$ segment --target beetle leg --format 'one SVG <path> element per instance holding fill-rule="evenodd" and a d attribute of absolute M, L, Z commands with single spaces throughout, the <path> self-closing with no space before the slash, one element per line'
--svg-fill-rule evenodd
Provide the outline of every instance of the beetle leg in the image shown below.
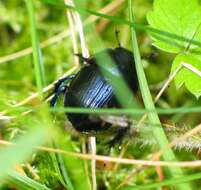
<path fill-rule="evenodd" d="M 121 127 L 119 128 L 118 129 L 117 134 L 114 136 L 112 140 L 111 140 L 106 144 L 109 144 L 110 147 L 114 147 L 117 143 L 119 146 L 122 142 L 123 138 L 127 135 L 130 130 L 130 127 Z"/>
<path fill-rule="evenodd" d="M 110 123 L 112 125 L 119 126 L 115 128 L 116 133 L 112 140 L 111 140 L 105 144 L 108 144 L 110 148 L 116 146 L 114 145 L 118 144 L 120 145 L 123 139 L 130 131 L 130 127 L 132 124 L 132 120 L 129 119 L 129 118 L 122 116 L 117 116 L 109 115 L 111 116 L 103 115 L 98 116 L 104 121 L 109 124 Z"/>
<path fill-rule="evenodd" d="M 130 127 L 132 124 L 132 120 L 129 119 L 129 118 L 122 116 L 114 116 L 112 115 L 108 116 L 103 115 L 99 116 L 102 120 L 108 123 L 112 123 L 111 124 L 119 127 L 116 128 L 116 134 L 113 138 L 113 139 L 106 143 L 111 147 L 116 146 L 114 145 L 118 144 L 120 145 L 123 139 L 130 131 Z"/>
<path fill-rule="evenodd" d="M 66 91 L 67 87 L 67 83 L 74 78 L 75 78 L 76 75 L 72 75 L 64 78 L 59 79 L 55 84 L 55 88 L 53 92 L 54 94 L 53 98 L 50 100 L 50 106 L 53 107 L 55 106 L 60 95 Z"/>
<path fill-rule="evenodd" d="M 71 81 L 69 80 L 73 80 L 71 79 L 75 78 L 76 75 L 71 75 L 60 79 L 55 83 L 55 87 L 54 92 L 56 93 L 61 86 L 65 83 L 65 84 L 69 82 Z"/>
<path fill-rule="evenodd" d="M 66 91 L 67 86 L 64 87 L 64 86 L 60 88 L 59 88 L 57 92 L 55 93 L 53 97 L 50 101 L 50 105 L 51 107 L 55 107 L 56 104 L 58 99 L 59 99 L 60 95 Z"/>

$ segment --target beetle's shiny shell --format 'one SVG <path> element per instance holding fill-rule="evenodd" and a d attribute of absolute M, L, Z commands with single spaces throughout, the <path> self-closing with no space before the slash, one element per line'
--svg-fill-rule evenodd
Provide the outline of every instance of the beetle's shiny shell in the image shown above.
<path fill-rule="evenodd" d="M 65 96 L 65 106 L 76 107 L 77 107 L 98 108 L 103 106 L 108 103 L 108 102 L 113 96 L 113 89 L 111 85 L 106 82 L 106 81 L 100 72 L 97 66 L 98 65 L 92 64 L 94 65 L 86 66 L 80 70 L 75 79 L 71 82 L 69 87 Z"/>
<path fill-rule="evenodd" d="M 119 104 L 118 104 L 114 94 L 113 87 L 110 85 L 102 74 L 96 62 L 95 58 L 97 54 L 96 55 L 90 59 L 90 64 L 85 66 L 78 72 L 76 76 L 71 82 L 65 94 L 64 107 L 78 107 L 91 108 L 112 107 L 119 107 Z M 132 54 L 129 50 L 120 47 L 115 49 L 106 49 L 105 51 L 98 53 L 101 54 L 107 52 L 119 70 L 128 86 L 135 92 L 137 90 L 138 86 L 135 68 L 134 63 L 134 59 Z M 96 131 L 101 130 L 99 125 L 101 125 L 99 121 L 92 121 L 89 119 L 89 115 L 83 114 L 68 114 L 68 117 L 72 124 L 77 130 L 84 132 Z"/>

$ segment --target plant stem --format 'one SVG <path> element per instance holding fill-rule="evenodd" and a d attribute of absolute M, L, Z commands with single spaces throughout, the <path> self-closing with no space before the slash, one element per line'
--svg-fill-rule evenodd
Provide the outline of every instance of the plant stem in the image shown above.
<path fill-rule="evenodd" d="M 153 132 L 154 136 L 157 140 L 160 148 L 167 147 L 168 143 L 167 137 L 166 136 L 163 130 L 158 116 L 154 105 L 151 94 L 149 90 L 148 85 L 146 78 L 141 61 L 141 59 L 135 31 L 135 29 L 131 27 L 132 43 L 133 50 L 135 61 L 136 68 L 139 81 L 140 88 L 145 107 L 146 109 L 150 110 L 154 110 L 156 111 L 150 112 L 148 113 L 148 117 L 150 121 L 151 124 L 155 124 L 159 127 L 153 127 Z M 175 161 L 177 160 L 171 148 L 167 148 L 163 156 L 164 160 L 171 161 Z M 174 167 L 176 168 L 169 168 L 170 173 L 172 177 L 179 177 L 183 176 L 183 171 L 179 168 Z M 189 184 L 185 183 L 186 184 L 176 184 L 175 187 L 178 190 L 190 190 L 191 188 Z M 128 0 L 129 12 L 130 21 L 134 23 L 134 18 L 132 10 L 132 4 L 131 0 Z"/>

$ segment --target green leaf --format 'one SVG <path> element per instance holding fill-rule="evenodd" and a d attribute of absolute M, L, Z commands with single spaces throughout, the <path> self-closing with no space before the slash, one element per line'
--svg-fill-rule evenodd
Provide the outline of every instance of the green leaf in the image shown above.
<path fill-rule="evenodd" d="M 197 74 L 191 70 L 185 67 L 182 67 L 180 71 L 177 74 L 175 78 L 175 83 L 177 88 L 180 88 L 184 83 L 188 90 L 198 98 L 200 97 L 201 93 L 201 77 Z M 173 62 L 172 68 L 171 69 L 171 73 L 172 73 L 183 63 L 187 64 L 190 66 L 191 66 L 201 72 L 201 60 L 198 56 L 186 54 L 179 54 L 175 59 Z"/>
<path fill-rule="evenodd" d="M 201 7 L 198 0 L 177 0 L 179 1 L 171 0 L 154 0 L 154 7 L 153 11 L 148 13 L 147 18 L 149 24 L 153 27 L 157 29 L 161 30 L 187 38 L 196 40 L 201 41 L 201 26 L 200 28 L 201 20 Z M 173 39 L 157 34 L 151 33 L 152 37 L 154 40 L 154 45 L 163 50 L 169 52 L 175 53 L 179 53 L 189 47 L 190 42 L 184 42 Z M 191 45 L 190 48 L 194 48 L 196 47 Z"/>

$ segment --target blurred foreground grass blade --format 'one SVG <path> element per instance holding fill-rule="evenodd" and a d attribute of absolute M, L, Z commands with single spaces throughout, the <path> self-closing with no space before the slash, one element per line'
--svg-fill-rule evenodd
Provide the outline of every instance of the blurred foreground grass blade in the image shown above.
<path fill-rule="evenodd" d="M 69 156 L 63 156 L 68 173 L 68 177 L 69 176 L 72 183 L 73 187 L 74 190 L 90 190 L 92 189 L 90 181 L 90 176 L 88 176 L 85 170 L 84 162 L 85 161 L 81 159 L 73 156 L 67 155 Z M 75 147 L 74 149 L 73 144 L 70 137 L 69 137 L 61 144 L 60 145 L 61 149 L 65 149 L 67 151 L 71 152 L 75 152 Z"/>
<path fill-rule="evenodd" d="M 25 0 L 27 7 L 29 19 L 30 25 L 31 38 L 32 42 L 33 54 L 34 68 L 35 72 L 35 76 L 38 89 L 39 92 L 42 93 L 42 89 L 45 85 L 45 74 L 44 65 L 42 59 L 42 55 L 39 42 L 39 38 L 37 32 L 35 20 L 35 16 L 34 11 L 33 1 L 31 0 Z"/>
<path fill-rule="evenodd" d="M 122 188 L 121 190 L 147 190 L 147 189 L 149 190 L 153 188 L 156 189 L 163 187 L 161 186 L 174 185 L 180 183 L 185 183 L 189 182 L 193 180 L 197 180 L 201 178 L 201 173 L 197 173 L 199 174 L 192 174 L 187 176 L 183 176 L 179 178 L 173 178 L 168 180 L 164 180 L 161 182 L 152 183 L 143 185 L 131 186 L 127 186 Z"/>
<path fill-rule="evenodd" d="M 26 176 L 23 176 L 16 172 L 13 172 L 9 174 L 7 179 L 6 180 L 20 189 L 29 190 L 29 189 L 32 190 L 50 190 L 50 189 L 36 181 Z"/>
<path fill-rule="evenodd" d="M 92 41 L 91 43 L 93 51 L 96 52 L 96 60 L 101 72 L 105 77 L 107 81 L 107 82 L 111 84 L 114 90 L 114 93 L 118 101 L 122 107 L 127 108 L 139 108 L 140 106 L 135 97 L 133 93 L 127 84 L 124 80 L 122 75 L 118 69 L 112 58 L 108 53 L 108 52 L 104 50 L 108 50 L 105 48 L 103 43 L 99 36 L 97 34 L 95 29 L 96 28 L 91 25 L 86 30 L 90 33 L 94 35 L 93 39 L 97 39 Z M 135 114 L 135 118 L 139 117 Z"/>
<path fill-rule="evenodd" d="M 159 118 L 155 109 L 154 103 L 152 99 L 151 93 L 150 93 L 145 75 L 141 61 L 141 59 L 138 46 L 136 34 L 134 28 L 131 28 L 132 42 L 133 49 L 135 60 L 137 73 L 138 75 L 139 83 L 144 103 L 146 109 L 151 110 L 155 110 L 155 112 L 150 112 L 149 111 L 148 116 L 150 123 L 156 125 L 161 126 L 159 127 L 153 127 L 153 132 L 154 136 L 157 140 L 160 148 L 162 149 L 165 147 L 167 147 L 163 157 L 167 161 L 175 161 L 177 160 L 171 148 L 168 147 L 168 141 L 166 136 L 162 128 Z M 176 168 L 169 168 L 172 177 L 182 177 L 183 175 L 183 171 L 179 168 L 174 167 Z M 190 190 L 191 188 L 189 184 L 177 184 L 175 186 L 177 190 Z M 128 0 L 129 12 L 130 21 L 134 23 L 134 18 L 132 10 L 132 1 Z"/>
<path fill-rule="evenodd" d="M 66 108 L 62 107 L 49 108 L 48 111 L 48 112 L 57 113 L 65 113 L 63 112 L 70 113 L 82 113 L 89 114 L 87 113 L 94 114 L 111 114 L 118 115 L 122 114 L 129 115 L 142 115 L 149 112 L 155 112 L 155 111 L 159 114 L 167 115 L 176 114 L 184 114 L 197 113 L 201 113 L 201 106 L 190 107 L 184 106 L 183 107 L 167 108 L 158 108 L 157 106 L 155 110 L 149 110 L 142 108 L 117 108 L 119 109 L 113 108 L 97 108 L 93 109 L 87 108 L 65 107 Z M 18 107 L 20 108 L 13 107 L 15 108 L 8 109 L 8 112 L 12 114 L 10 115 L 14 114 L 18 117 L 20 117 L 21 112 L 23 112 L 27 111 L 31 109 L 30 107 Z M 40 109 L 34 108 L 33 111 L 37 111 Z"/>
<path fill-rule="evenodd" d="M 133 23 L 131 22 L 117 17 L 111 16 L 94 11 L 90 10 L 91 9 L 86 9 L 82 7 L 77 7 L 68 5 L 64 5 L 63 3 L 57 1 L 47 0 L 40 0 L 45 3 L 51 4 L 58 7 L 63 9 L 65 7 L 77 11 L 81 13 L 86 13 L 102 18 L 112 21 L 119 24 L 124 24 L 140 30 L 145 30 L 154 34 L 156 34 L 159 36 L 164 36 L 169 38 L 170 39 L 176 39 L 176 40 L 185 42 L 190 43 L 197 46 L 201 47 L 201 42 L 196 40 L 189 39 L 185 37 L 174 34 L 164 31 L 157 29 L 151 27 L 146 25 Z"/>
<path fill-rule="evenodd" d="M 97 57 L 97 61 L 99 66 L 100 67 L 102 72 L 106 79 L 110 82 L 114 89 L 114 92 L 118 100 L 122 106 L 122 107 L 129 108 L 136 108 L 140 106 L 134 97 L 134 96 L 132 92 L 124 80 L 122 75 L 120 73 L 114 62 L 111 58 L 107 53 L 105 53 Z"/>
<path fill-rule="evenodd" d="M 34 150 L 33 147 L 36 146 L 43 144 L 47 139 L 47 135 L 52 133 L 49 132 L 51 131 L 48 131 L 47 127 L 41 126 L 33 126 L 36 128 L 34 128 L 29 131 L 17 141 L 16 140 L 16 145 L 10 147 L 6 147 L 2 149 L 1 148 L 0 155 L 1 155 L 0 160 L 0 179 L 5 178 L 5 177 L 17 163 L 24 161 Z"/>
<path fill-rule="evenodd" d="M 53 163 L 53 165 L 58 176 L 58 180 L 59 179 L 61 184 L 67 189 L 72 190 L 74 189 L 72 183 L 70 179 L 70 177 L 67 172 L 67 169 L 64 162 L 63 155 L 55 153 L 50 153 L 51 158 Z M 58 147 L 54 145 L 55 146 L 51 145 L 55 148 L 59 148 Z"/>
<path fill-rule="evenodd" d="M 168 108 L 157 108 L 153 110 L 150 110 L 142 108 L 123 108 L 119 109 L 111 108 L 100 108 L 92 109 L 88 108 L 84 108 L 68 107 L 70 108 L 59 107 L 52 109 L 51 107 L 50 112 L 57 113 L 73 113 L 98 114 L 105 114 L 122 115 L 120 114 L 129 115 L 142 115 L 149 112 L 156 112 L 159 114 L 167 115 L 176 114 L 182 114 L 197 113 L 201 113 L 201 107 L 199 106 L 195 107 L 188 107 Z"/>

